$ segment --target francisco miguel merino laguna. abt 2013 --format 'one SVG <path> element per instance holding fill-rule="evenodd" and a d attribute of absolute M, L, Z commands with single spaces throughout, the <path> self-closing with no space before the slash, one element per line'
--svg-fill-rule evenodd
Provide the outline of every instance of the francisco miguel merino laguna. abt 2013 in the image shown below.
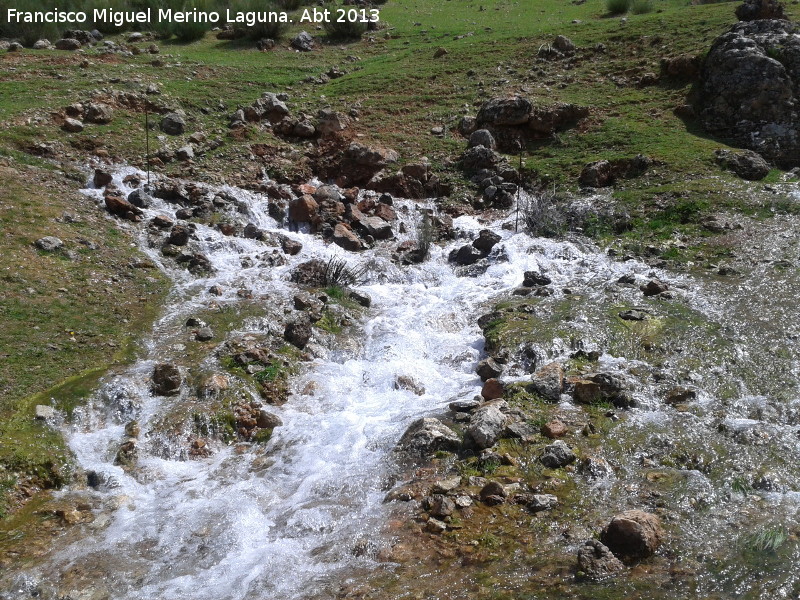
<path fill-rule="evenodd" d="M 138 11 L 122 11 L 111 8 L 95 9 L 91 12 L 92 19 L 89 21 L 89 13 L 82 11 L 62 11 L 56 8 L 50 11 L 25 11 L 9 8 L 6 12 L 7 23 L 84 23 L 88 22 L 101 23 L 111 23 L 118 27 L 128 24 L 159 22 L 192 23 L 239 23 L 250 27 L 258 23 L 289 23 L 288 13 L 281 11 L 251 11 L 247 12 L 226 10 L 224 21 L 218 11 L 200 11 L 195 9 L 184 11 L 165 9 L 154 10 L 149 8 Z"/>

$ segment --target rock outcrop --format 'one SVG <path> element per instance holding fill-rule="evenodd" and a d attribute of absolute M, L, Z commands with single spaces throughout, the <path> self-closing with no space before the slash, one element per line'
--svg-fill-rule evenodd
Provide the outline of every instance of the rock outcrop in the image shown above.
<path fill-rule="evenodd" d="M 773 18 L 739 22 L 714 42 L 707 56 L 702 70 L 697 113 L 706 130 L 739 146 L 753 150 L 782 167 L 800 166 L 800 122 L 798 118 L 798 104 L 800 93 L 800 28 L 788 21 Z"/>

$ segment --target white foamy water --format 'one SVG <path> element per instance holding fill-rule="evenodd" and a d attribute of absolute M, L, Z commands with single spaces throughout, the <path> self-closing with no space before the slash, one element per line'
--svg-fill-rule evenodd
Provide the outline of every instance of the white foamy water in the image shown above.
<path fill-rule="evenodd" d="M 524 271 L 544 271 L 552 280 L 556 300 L 566 289 L 598 302 L 612 286 L 619 301 L 640 302 L 640 292 L 613 286 L 622 274 L 635 273 L 642 282 L 652 269 L 636 261 L 617 262 L 591 246 L 532 237 L 467 217 L 456 219 L 455 228 L 472 236 L 487 226 L 503 237 L 489 257 L 489 267 L 473 276 L 460 276 L 446 259 L 450 251 L 466 243 L 465 239 L 432 248 L 431 257 L 421 265 L 400 267 L 390 262 L 386 246 L 352 255 L 309 234 L 288 232 L 268 216 L 266 197 L 227 187 L 222 191 L 236 198 L 241 212 L 262 230 L 283 234 L 303 243 L 303 251 L 280 266 L 264 266 L 260 257 L 275 248 L 259 241 L 227 236 L 212 228 L 197 224 L 198 250 L 210 259 L 215 274 L 199 278 L 166 262 L 141 232 L 140 247 L 174 282 L 174 292 L 139 361 L 104 385 L 68 431 L 69 442 L 83 468 L 98 473 L 104 482 L 94 494 L 105 506 L 117 506 L 108 523 L 66 548 L 34 575 L 40 581 L 98 591 L 98 598 L 194 600 L 293 599 L 332 595 L 339 577 L 355 566 L 370 564 L 371 558 L 355 556 L 352 549 L 366 541 L 379 546 L 387 513 L 382 501 L 397 469 L 392 450 L 407 427 L 419 417 L 441 414 L 452 400 L 474 397 L 482 385 L 473 370 L 483 354 L 483 338 L 475 320 L 490 308 L 490 301 L 521 285 Z M 319 348 L 294 381 L 288 404 L 269 408 L 283 420 L 266 447 L 214 445 L 211 457 L 187 460 L 162 430 L 165 416 L 183 411 L 188 389 L 173 399 L 150 394 L 150 376 L 155 363 L 181 359 L 186 347 L 176 341 L 188 315 L 213 303 L 223 306 L 238 302 L 237 289 L 250 289 L 255 297 L 290 298 L 298 288 L 288 280 L 292 270 L 303 261 L 334 256 L 368 267 L 366 283 L 357 288 L 371 297 L 372 305 L 358 324 L 357 343 Z M 134 476 L 113 464 L 127 421 L 136 417 L 141 427 L 138 466 Z M 397 207 L 414 240 L 419 204 L 402 200 Z M 395 387 L 397 376 L 411 376 L 426 388 L 422 396 Z M 175 207 L 157 200 L 145 211 L 147 220 L 158 214 L 173 218 Z M 280 322 L 254 321 L 252 333 L 282 334 Z M 591 339 L 595 324 L 578 314 L 572 325 Z M 625 361 L 605 354 L 600 362 L 611 369 Z M 641 420 L 665 421 L 663 413 L 649 412 Z M 121 179 L 132 170 L 121 170 L 114 182 L 128 192 Z M 221 297 L 207 291 L 215 284 L 226 290 Z M 668 277 L 679 290 L 685 278 Z M 59 583 L 67 572 L 77 583 Z M 101 202 L 100 190 L 86 190 Z M 564 340 L 562 356 L 571 350 Z"/>

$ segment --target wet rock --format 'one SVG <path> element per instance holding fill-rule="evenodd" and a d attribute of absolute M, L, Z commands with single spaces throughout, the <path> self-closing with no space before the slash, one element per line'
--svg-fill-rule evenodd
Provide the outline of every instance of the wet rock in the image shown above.
<path fill-rule="evenodd" d="M 437 494 L 448 494 L 456 490 L 461 484 L 461 476 L 455 476 L 444 480 L 437 481 L 432 488 L 432 493 Z"/>
<path fill-rule="evenodd" d="M 505 429 L 504 436 L 511 438 L 516 438 L 528 443 L 535 441 L 539 433 L 539 430 L 531 424 L 520 421 L 507 424 Z"/>
<path fill-rule="evenodd" d="M 461 166 L 467 173 L 471 173 L 479 171 L 483 169 L 494 169 L 503 162 L 501 155 L 489 148 L 482 146 L 478 146 L 467 149 L 461 156 Z"/>
<path fill-rule="evenodd" d="M 667 391 L 665 398 L 665 402 L 672 405 L 685 403 L 694 400 L 697 395 L 696 391 L 685 387 L 674 387 Z"/>
<path fill-rule="evenodd" d="M 534 271 L 524 271 L 523 287 L 528 287 L 545 286 L 551 284 L 552 282 L 551 278 L 544 274 Z"/>
<path fill-rule="evenodd" d="M 448 260 L 458 265 L 463 266 L 474 264 L 484 256 L 484 255 L 481 251 L 470 244 L 461 247 L 461 248 L 451 251 Z"/>
<path fill-rule="evenodd" d="M 640 289 L 646 297 L 654 296 L 660 294 L 669 290 L 669 286 L 664 282 L 658 279 L 652 279 L 640 287 Z"/>
<path fill-rule="evenodd" d="M 476 372 L 483 382 L 495 378 L 502 374 L 503 368 L 492 358 L 490 357 L 480 361 L 477 367 Z"/>
<path fill-rule="evenodd" d="M 299 198 L 293 199 L 289 204 L 289 219 L 294 222 L 303 223 L 311 223 L 315 221 L 318 212 L 319 206 L 316 200 L 311 195 L 305 194 Z"/>
<path fill-rule="evenodd" d="M 448 407 L 451 411 L 456 412 L 469 412 L 481 405 L 481 399 L 470 399 L 468 400 L 459 400 L 449 403 Z"/>
<path fill-rule="evenodd" d="M 308 343 L 312 333 L 311 324 L 309 318 L 300 319 L 287 323 L 284 330 L 284 338 L 286 341 L 300 349 L 305 348 Z"/>
<path fill-rule="evenodd" d="M 281 247 L 283 252 L 288 255 L 293 256 L 299 254 L 302 250 L 303 247 L 301 242 L 292 239 L 285 236 L 281 238 Z"/>
<path fill-rule="evenodd" d="M 415 457 L 426 457 L 438 451 L 454 451 L 460 447 L 461 441 L 456 433 L 435 418 L 422 418 L 411 424 L 401 438 L 398 444 L 398 450 Z"/>
<path fill-rule="evenodd" d="M 283 422 L 279 416 L 263 408 L 260 408 L 258 414 L 256 424 L 260 429 L 273 429 L 283 425 Z"/>
<path fill-rule="evenodd" d="M 478 238 L 473 241 L 472 245 L 482 253 L 485 255 L 489 253 L 496 244 L 500 242 L 501 236 L 487 229 L 485 229 L 480 231 Z"/>
<path fill-rule="evenodd" d="M 425 531 L 435 534 L 440 534 L 444 533 L 447 529 L 447 524 L 444 522 L 434 518 L 430 518 L 426 523 L 425 527 Z"/>
<path fill-rule="evenodd" d="M 212 397 L 228 389 L 230 384 L 228 377 L 220 374 L 213 374 L 204 380 L 198 391 L 199 395 L 205 397 Z"/>
<path fill-rule="evenodd" d="M 530 499 L 526 506 L 530 511 L 535 513 L 553 509 L 558 505 L 558 499 L 555 495 L 547 494 L 534 494 Z"/>
<path fill-rule="evenodd" d="M 766 160 L 757 153 L 750 150 L 745 150 L 736 152 L 720 149 L 715 151 L 716 161 L 724 168 L 733 172 L 743 179 L 753 181 L 757 181 L 766 177 L 770 170 L 770 167 Z"/>
<path fill-rule="evenodd" d="M 170 112 L 163 117 L 160 124 L 160 127 L 163 132 L 169 135 L 182 135 L 185 131 L 185 126 L 186 124 L 183 116 L 176 112 Z"/>
<path fill-rule="evenodd" d="M 169 363 L 160 363 L 155 366 L 152 375 L 152 386 L 153 392 L 157 395 L 168 396 L 178 394 L 182 383 L 182 378 L 178 367 Z"/>
<path fill-rule="evenodd" d="M 332 241 L 337 245 L 348 251 L 360 251 L 363 247 L 361 239 L 357 236 L 347 224 L 343 223 L 338 223 L 334 228 L 332 237 Z"/>
<path fill-rule="evenodd" d="M 492 400 L 502 398 L 504 391 L 504 384 L 499 380 L 495 378 L 492 378 L 485 381 L 481 391 L 481 396 L 487 400 Z"/>
<path fill-rule="evenodd" d="M 393 236 L 393 231 L 391 226 L 388 222 L 381 218 L 376 216 L 371 216 L 363 218 L 360 222 L 367 234 L 379 240 L 391 239 Z"/>
<path fill-rule="evenodd" d="M 105 196 L 105 204 L 108 211 L 112 214 L 130 220 L 138 220 L 143 214 L 141 210 L 126 200 L 113 194 Z"/>
<path fill-rule="evenodd" d="M 612 477 L 614 473 L 612 467 L 605 459 L 597 457 L 590 457 L 583 458 L 578 467 L 578 471 L 587 478 L 592 480 L 599 479 L 606 479 Z"/>
<path fill-rule="evenodd" d="M 659 518 L 655 515 L 639 510 L 629 510 L 614 517 L 601 533 L 600 541 L 612 551 L 617 557 L 632 558 L 644 558 L 653 554 L 661 544 L 664 534 Z"/>
<path fill-rule="evenodd" d="M 492 481 L 483 486 L 479 493 L 479 497 L 481 501 L 489 505 L 495 505 L 502 504 L 505 500 L 507 496 L 507 490 L 498 482 Z"/>
<path fill-rule="evenodd" d="M 540 462 L 546 467 L 552 469 L 562 468 L 574 462 L 577 458 L 574 453 L 564 441 L 559 440 L 543 448 L 543 453 L 539 458 Z"/>
<path fill-rule="evenodd" d="M 184 246 L 188 244 L 191 231 L 186 225 L 175 225 L 171 231 L 167 243 L 177 246 Z"/>
<path fill-rule="evenodd" d="M 35 246 L 39 249 L 48 252 L 53 252 L 58 250 L 62 248 L 64 244 L 62 240 L 54 236 L 46 236 L 39 239 L 35 242 Z"/>
<path fill-rule="evenodd" d="M 554 362 L 546 365 L 539 369 L 532 375 L 529 390 L 549 401 L 554 403 L 560 401 L 560 397 L 564 386 L 564 371 L 560 364 Z"/>
<path fill-rule="evenodd" d="M 56 413 L 54 408 L 52 406 L 44 405 L 36 405 L 34 409 L 34 413 L 35 419 L 40 420 L 52 420 L 55 416 Z"/>
<path fill-rule="evenodd" d="M 600 385 L 593 381 L 585 379 L 581 379 L 573 382 L 573 398 L 578 403 L 590 405 L 599 403 L 602 399 L 602 394 Z"/>
<path fill-rule="evenodd" d="M 766 472 L 755 480 L 752 485 L 753 489 L 760 491 L 778 493 L 782 493 L 786 492 L 787 488 L 782 482 L 780 477 L 776 473 Z"/>
<path fill-rule="evenodd" d="M 327 263 L 318 259 L 313 259 L 297 266 L 291 274 L 290 278 L 292 282 L 302 285 L 313 287 L 322 287 L 326 285 Z"/>
<path fill-rule="evenodd" d="M 496 404 L 490 404 L 479 408 L 473 412 L 468 425 L 465 430 L 464 435 L 464 444 L 477 450 L 481 450 L 492 447 L 499 441 L 505 430 L 506 417 Z"/>
<path fill-rule="evenodd" d="M 418 396 L 424 395 L 425 391 L 425 387 L 411 376 L 404 375 L 400 375 L 395 378 L 394 388 L 398 390 L 408 390 Z"/>
<path fill-rule="evenodd" d="M 598 540 L 590 539 L 579 549 L 577 559 L 579 573 L 584 575 L 588 579 L 595 581 L 599 581 L 615 575 L 625 570 L 625 566 L 619 559 L 615 557 L 611 550 Z"/>
<path fill-rule="evenodd" d="M 148 208 L 150 204 L 151 198 L 149 194 L 143 189 L 134 189 L 128 196 L 127 201 L 138 208 Z M 158 227 L 161 227 L 160 223 L 164 223 L 166 219 L 172 225 L 172 221 L 163 216 L 155 216 L 152 222 L 157 224 Z"/>
<path fill-rule="evenodd" d="M 562 421 L 555 419 L 541 426 L 541 434 L 550 439 L 557 439 L 566 436 L 569 432 L 568 428 Z"/>
<path fill-rule="evenodd" d="M 456 508 L 454 501 L 446 495 L 440 494 L 434 494 L 434 495 L 426 499 L 425 506 L 426 509 L 433 517 L 441 519 L 451 516 L 455 512 Z"/>
<path fill-rule="evenodd" d="M 628 408 L 636 405 L 626 386 L 626 382 L 621 376 L 604 372 L 587 374 L 583 378 L 573 382 L 573 397 L 577 403 L 594 404 L 603 401 L 609 402 L 620 408 Z"/>
<path fill-rule="evenodd" d="M 243 233 L 243 238 L 250 239 L 263 240 L 265 236 L 264 231 L 258 228 L 255 224 L 251 223 L 247 223 L 244 228 Z"/>

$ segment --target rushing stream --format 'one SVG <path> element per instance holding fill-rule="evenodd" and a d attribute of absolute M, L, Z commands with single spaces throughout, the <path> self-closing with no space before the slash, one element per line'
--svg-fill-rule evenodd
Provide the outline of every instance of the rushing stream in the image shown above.
<path fill-rule="evenodd" d="M 197 249 L 209 259 L 214 274 L 197 277 L 165 261 L 142 229 L 140 248 L 174 281 L 174 291 L 138 362 L 107 381 L 67 427 L 69 442 L 82 467 L 101 483 L 87 492 L 106 508 L 82 537 L 20 580 L 82 592 L 73 598 L 232 600 L 331 597 L 348 572 L 375 564 L 371 555 L 354 549 L 381 542 L 389 510 L 382 502 L 398 471 L 392 450 L 405 430 L 416 418 L 444 413 L 450 401 L 473 398 L 481 389 L 474 367 L 484 355 L 484 338 L 475 321 L 496 300 L 521 285 L 524 271 L 547 272 L 556 293 L 541 304 L 551 308 L 577 294 L 581 303 L 569 316 L 573 340 L 556 335 L 538 350 L 548 360 L 566 357 L 577 348 L 608 350 L 598 361 L 605 370 L 620 371 L 649 368 L 641 356 L 621 357 L 624 344 L 613 344 L 599 317 L 613 304 L 642 302 L 638 287 L 614 288 L 621 275 L 633 274 L 644 282 L 652 270 L 642 262 L 616 260 L 588 244 L 534 238 L 511 227 L 515 215 L 489 225 L 465 216 L 454 221 L 463 239 L 432 247 L 430 259 L 419 265 L 397 266 L 382 243 L 361 253 L 347 253 L 309 233 L 287 231 L 268 215 L 265 197 L 227 187 L 248 220 L 267 232 L 278 232 L 303 244 L 303 250 L 282 264 L 264 264 L 259 257 L 273 248 L 257 240 L 225 236 L 214 228 L 197 224 Z M 752 589 L 747 567 L 743 576 L 709 536 L 722 522 L 737 522 L 737 510 L 753 515 L 764 508 L 723 489 L 733 479 L 761 466 L 763 445 L 774 444 L 783 465 L 796 459 L 800 409 L 794 405 L 798 364 L 794 331 L 776 322 L 776 314 L 789 321 L 795 280 L 767 270 L 735 285 L 659 272 L 693 314 L 725 326 L 713 329 L 721 345 L 701 327 L 689 327 L 677 343 L 687 345 L 675 361 L 668 360 L 659 368 L 672 377 L 677 373 L 699 390 L 695 411 L 678 412 L 660 402 L 658 383 L 644 383 L 633 392 L 639 406 L 622 425 L 606 455 L 622 478 L 636 478 L 642 464 L 655 463 L 684 472 L 683 495 L 668 507 L 697 524 L 681 530 L 692 561 L 717 563 L 716 574 L 698 577 L 697 592 L 715 591 L 720 580 L 730 581 L 730 592 Z M 184 322 L 198 311 L 236 305 L 244 288 L 257 298 L 290 300 L 299 288 L 288 280 L 294 267 L 312 258 L 327 260 L 335 256 L 367 269 L 364 283 L 356 288 L 371 297 L 372 306 L 354 321 L 352 336 L 312 338 L 311 359 L 292 381 L 289 402 L 271 409 L 283 422 L 266 445 L 212 443 L 210 456 L 186 459 L 187 388 L 174 397 L 155 396 L 150 390 L 153 365 L 162 362 L 182 363 L 189 351 Z M 448 254 L 487 226 L 503 237 L 488 259 L 488 267 L 463 277 L 448 261 Z M 794 470 L 761 499 L 779 519 L 796 519 L 796 475 Z M 113 463 L 127 423 L 136 418 L 141 430 L 135 473 Z M 408 231 L 402 235 L 395 225 L 396 240 L 415 239 L 422 203 L 395 200 L 395 208 Z M 249 318 L 235 336 L 282 334 L 281 315 Z M 587 487 L 587 501 L 619 506 L 635 492 L 613 485 Z M 795 598 L 796 578 L 784 570 L 794 555 L 777 567 L 776 585 Z M 174 218 L 174 206 L 156 199 L 146 212 L 146 221 L 159 214 Z M 764 431 L 764 444 L 742 445 L 741 456 L 730 450 L 753 430 Z M 402 375 L 425 387 L 421 395 L 394 385 Z M 755 312 L 751 293 L 758 287 L 771 291 Z M 186 425 L 177 435 L 163 424 L 177 414 Z M 214 354 L 199 359 L 210 372 L 223 370 Z M 686 463 L 678 464 L 672 449 L 686 444 Z M 701 457 L 688 444 L 714 449 L 715 456 Z M 731 324 L 753 312 L 752 326 L 737 328 Z M 115 173 L 115 185 L 130 192 L 121 179 L 133 170 Z M 778 387 L 784 392 L 780 406 L 768 398 Z M 716 467 L 729 470 L 715 482 L 708 473 Z M 729 432 L 706 443 L 713 430 Z M 224 290 L 219 297 L 208 292 L 213 285 Z M 102 202 L 101 190 L 86 191 Z M 732 375 L 732 365 L 738 365 L 743 373 Z M 522 370 L 507 375 L 522 378 Z"/>

